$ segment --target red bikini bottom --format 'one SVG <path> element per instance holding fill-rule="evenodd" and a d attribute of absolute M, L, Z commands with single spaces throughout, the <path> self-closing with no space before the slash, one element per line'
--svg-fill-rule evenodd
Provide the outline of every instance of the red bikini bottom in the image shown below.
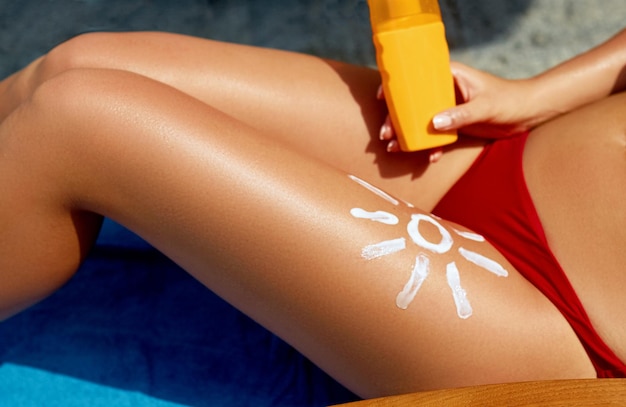
<path fill-rule="evenodd" d="M 586 312 L 568 279 L 549 247 L 541 224 L 525 182 L 522 165 L 522 156 L 528 133 L 516 137 L 498 140 L 487 145 L 471 167 L 438 204 L 433 213 L 438 216 L 472 229 L 485 236 L 523 276 L 542 292 L 560 311 L 570 324 L 585 348 L 597 372 L 597 376 L 603 378 L 626 377 L 626 366 L 603 341 L 593 327 Z"/>

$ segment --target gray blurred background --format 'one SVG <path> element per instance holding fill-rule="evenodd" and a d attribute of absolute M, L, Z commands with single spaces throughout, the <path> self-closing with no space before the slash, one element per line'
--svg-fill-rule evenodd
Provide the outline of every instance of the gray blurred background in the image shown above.
<path fill-rule="evenodd" d="M 98 30 L 159 30 L 176 32 L 223 40 L 298 51 L 372 66 L 374 59 L 366 0 L 0 0 L 0 77 L 6 76 L 48 50 L 56 44 L 82 32 Z M 522 77 L 534 74 L 603 41 L 626 25 L 626 0 L 440 0 L 453 58 L 506 77 Z"/>

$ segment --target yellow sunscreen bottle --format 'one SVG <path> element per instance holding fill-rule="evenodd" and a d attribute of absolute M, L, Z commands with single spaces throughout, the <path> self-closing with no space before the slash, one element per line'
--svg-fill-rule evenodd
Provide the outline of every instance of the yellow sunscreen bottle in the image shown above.
<path fill-rule="evenodd" d="M 376 48 L 377 64 L 382 76 L 382 82 L 391 120 L 398 138 L 400 148 L 404 151 L 417 151 L 450 144 L 457 140 L 456 132 L 436 132 L 432 125 L 432 119 L 438 113 L 455 105 L 454 85 L 450 67 L 450 57 L 440 10 L 437 0 L 368 0 L 374 43 Z"/>

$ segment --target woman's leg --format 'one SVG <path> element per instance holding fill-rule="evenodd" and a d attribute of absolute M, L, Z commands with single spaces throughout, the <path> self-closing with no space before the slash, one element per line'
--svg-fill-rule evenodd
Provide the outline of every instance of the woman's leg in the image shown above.
<path fill-rule="evenodd" d="M 34 62 L 21 73 L 0 84 L 0 101 L 0 114 L 10 112 L 24 100 L 43 82 L 69 69 L 92 68 L 117 69 L 137 73 L 172 86 L 245 123 L 297 151 L 369 180 L 390 191 L 402 196 L 427 210 L 433 207 L 449 187 L 472 162 L 480 147 L 460 148 L 460 143 L 443 157 L 442 165 L 428 166 L 427 153 L 387 155 L 384 144 L 378 140 L 378 131 L 386 113 L 383 103 L 374 98 L 380 81 L 378 72 L 368 68 L 349 65 L 301 54 L 220 42 L 169 33 L 139 32 L 135 33 L 94 33 L 78 36 L 58 46 L 47 55 Z"/>
<path fill-rule="evenodd" d="M 626 311 L 623 288 L 626 284 L 626 275 L 624 268 L 626 253 L 623 247 L 626 240 L 626 217 L 623 207 L 626 200 L 626 122 L 624 114 L 626 110 L 626 93 L 621 93 L 573 112 L 549 123 L 534 131 L 527 143 L 524 160 L 524 169 L 529 188 L 552 250 L 565 271 L 593 324 L 595 329 L 621 360 L 626 360 Z"/>
<path fill-rule="evenodd" d="M 0 286 L 0 299 L 4 312 L 17 307 L 15 292 L 34 298 L 67 277 L 66 265 L 57 259 L 76 256 L 76 236 L 92 228 L 90 212 L 112 217 L 140 234 L 211 289 L 285 339 L 351 389 L 366 397 L 425 389 L 507 381 L 593 376 L 593 370 L 578 340 L 558 311 L 487 243 L 454 230 L 463 230 L 386 196 L 342 172 L 279 143 L 262 132 L 168 86 L 134 74 L 104 70 L 72 70 L 47 82 L 0 126 L 0 187 L 14 198 L 0 212 L 2 222 L 0 256 L 2 279 L 14 278 L 11 287 Z M 484 259 L 471 263 L 461 248 L 494 260 L 502 269 Z M 28 258 L 13 255 L 34 241 L 40 245 L 28 248 Z M 51 227 L 23 229 L 20 224 L 33 225 L 43 222 Z M 69 242 L 52 248 L 47 242 Z"/>
<path fill-rule="evenodd" d="M 43 145 L 37 156 L 31 156 L 23 147 L 34 148 L 30 140 L 20 140 L 21 135 L 29 136 L 22 126 L 22 114 L 17 110 L 10 118 L 0 123 L 0 199 L 0 318 L 1 320 L 43 299 L 66 282 L 74 273 L 95 241 L 101 225 L 101 216 L 73 208 L 66 200 L 66 195 L 59 192 L 58 180 L 48 171 L 57 165 L 54 151 L 46 152 Z M 43 127 L 33 129 L 37 136 L 44 137 L 53 133 Z"/>

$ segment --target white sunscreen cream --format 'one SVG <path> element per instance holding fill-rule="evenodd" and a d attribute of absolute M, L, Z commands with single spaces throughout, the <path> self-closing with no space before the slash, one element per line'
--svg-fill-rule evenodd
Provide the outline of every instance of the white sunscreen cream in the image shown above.
<path fill-rule="evenodd" d="M 390 240 L 367 246 L 363 248 L 361 254 L 363 258 L 367 260 L 371 260 L 404 250 L 406 247 L 406 241 L 403 237 L 398 239 Z"/>
<path fill-rule="evenodd" d="M 363 219 L 368 219 L 372 221 L 381 223 L 389 225 L 398 225 L 399 221 L 398 217 L 394 215 L 384 211 L 369 212 L 364 210 L 360 208 L 353 208 L 351 211 L 351 215 L 356 218 Z"/>
<path fill-rule="evenodd" d="M 500 277 L 508 277 L 508 271 L 495 261 L 475 252 L 467 250 L 461 247 L 459 248 L 459 252 L 465 259 L 474 264 Z"/>
<path fill-rule="evenodd" d="M 456 229 L 452 229 L 456 232 L 455 233 L 464 238 L 470 240 L 478 242 L 485 242 L 486 240 L 482 235 L 471 232 L 465 231 L 460 231 Z"/>
<path fill-rule="evenodd" d="M 455 263 L 453 261 L 447 265 L 447 271 L 446 273 L 448 284 L 451 290 L 459 318 L 463 319 L 467 319 L 473 314 L 473 310 L 467 296 L 466 291 L 462 288 L 461 284 L 459 271 Z"/>
<path fill-rule="evenodd" d="M 463 239 L 479 243 L 486 242 L 485 238 L 479 234 L 467 231 L 458 230 L 452 227 L 446 228 L 440 223 L 441 219 L 435 215 L 413 214 L 407 225 L 406 230 L 411 240 L 422 250 L 427 250 L 438 255 L 442 255 L 451 251 L 455 243 L 453 239 L 453 233 Z M 411 275 L 401 292 L 396 295 L 396 305 L 405 311 L 415 299 L 423 284 L 431 272 L 430 258 L 423 253 L 419 252 Z M 452 294 L 459 318 L 467 320 L 473 313 L 473 309 L 461 284 L 459 269 L 453 260 L 446 265 L 446 278 Z M 406 238 L 400 238 L 384 241 L 364 247 L 361 252 L 362 259 L 372 260 L 399 252 L 407 248 Z M 509 275 L 508 271 L 497 262 L 478 253 L 459 247 L 458 252 L 465 260 L 486 270 L 500 277 L 505 277 Z M 360 208 L 353 208 L 350 212 L 354 218 L 367 220 L 393 226 L 398 225 L 400 221 L 396 215 L 383 211 L 370 212 Z M 351 179 L 388 202 L 397 206 L 402 202 L 355 176 L 350 176 Z M 438 242 L 432 242 L 426 239 L 419 230 L 421 222 L 429 223 L 437 229 L 441 237 Z M 446 262 L 452 260 L 444 258 Z"/>
<path fill-rule="evenodd" d="M 397 307 L 406 310 L 415 298 L 423 283 L 428 276 L 430 262 L 428 257 L 422 254 L 421 254 L 416 257 L 416 262 L 413 271 L 409 280 L 402 291 L 397 295 L 396 302 Z"/>
<path fill-rule="evenodd" d="M 362 186 L 375 194 L 396 206 L 397 206 L 401 203 L 399 201 L 380 189 L 357 177 L 349 174 L 349 178 Z"/>
<path fill-rule="evenodd" d="M 407 230 L 414 243 L 423 248 L 431 251 L 435 253 L 442 254 L 447 252 L 452 248 L 453 240 L 451 235 L 441 224 L 431 217 L 421 214 L 413 215 L 407 226 Z M 441 235 L 441 241 L 438 243 L 433 243 L 426 240 L 419 231 L 419 225 L 421 221 L 427 222 L 437 227 Z"/>

